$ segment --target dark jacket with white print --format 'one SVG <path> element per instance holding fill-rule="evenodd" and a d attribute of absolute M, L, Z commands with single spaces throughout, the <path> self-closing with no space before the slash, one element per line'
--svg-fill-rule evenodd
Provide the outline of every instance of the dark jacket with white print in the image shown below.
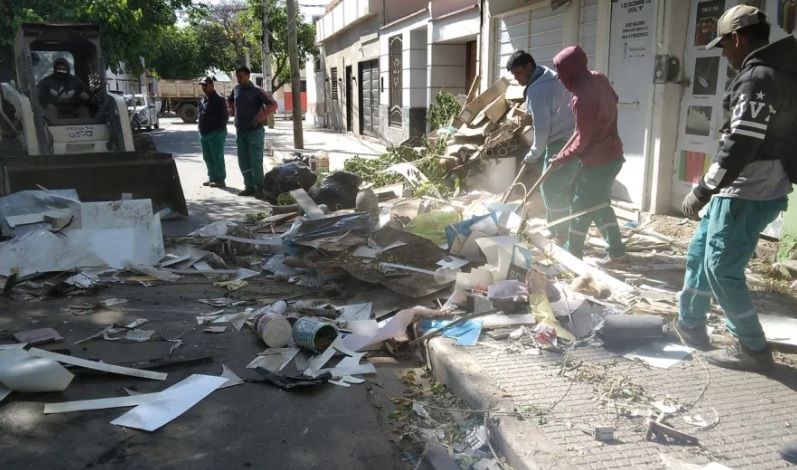
<path fill-rule="evenodd" d="M 741 69 L 723 98 L 723 107 L 727 117 L 721 130 L 723 134 L 713 163 L 693 191 L 700 200 L 706 202 L 714 195 L 755 200 L 769 200 L 781 197 L 789 193 L 792 186 L 780 160 L 790 158 L 797 160 L 794 145 L 797 141 L 797 39 L 790 36 L 758 49 L 750 54 L 743 63 Z"/>

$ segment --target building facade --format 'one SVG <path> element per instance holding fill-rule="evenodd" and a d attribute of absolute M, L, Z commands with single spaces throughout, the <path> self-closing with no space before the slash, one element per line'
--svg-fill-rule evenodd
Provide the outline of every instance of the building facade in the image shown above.
<path fill-rule="evenodd" d="M 662 213 L 678 211 L 681 201 L 712 161 L 723 119 L 721 106 L 722 94 L 735 75 L 718 49 L 707 50 L 703 47 L 714 34 L 717 19 L 726 9 L 740 3 L 751 3 L 766 11 L 772 25 L 772 41 L 794 33 L 797 10 L 778 0 L 743 1 L 739 0 L 434 0 L 427 2 L 405 0 L 401 2 L 379 2 L 368 21 L 362 21 L 349 32 L 339 31 L 341 37 L 349 35 L 350 47 L 359 47 L 360 55 L 342 59 L 339 47 L 323 42 L 327 58 L 326 77 L 331 79 L 329 58 L 335 54 L 336 80 L 348 80 L 340 72 L 350 66 L 357 77 L 367 49 L 369 61 L 378 58 L 378 126 L 369 128 L 371 134 L 393 145 L 426 132 L 426 111 L 439 90 L 446 89 L 455 94 L 466 92 L 474 74 L 481 77 L 481 91 L 502 76 L 510 76 L 505 69 L 506 59 L 517 49 L 529 50 L 539 64 L 551 66 L 554 55 L 567 45 L 578 44 L 588 53 L 590 68 L 606 73 L 618 94 L 619 127 L 626 161 L 613 190 L 613 197 L 627 209 Z M 340 108 L 326 114 L 336 121 L 335 129 L 365 133 L 343 125 L 348 110 Z M 334 105 L 343 102 L 339 91 L 337 100 L 325 100 Z M 361 93 L 355 82 L 352 91 L 355 98 Z M 352 106 L 352 116 L 358 116 L 359 108 Z"/>

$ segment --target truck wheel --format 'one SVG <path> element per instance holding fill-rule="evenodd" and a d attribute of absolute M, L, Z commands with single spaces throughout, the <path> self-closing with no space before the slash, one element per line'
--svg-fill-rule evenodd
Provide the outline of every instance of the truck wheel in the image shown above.
<path fill-rule="evenodd" d="M 192 123 L 196 122 L 197 118 L 197 106 L 192 103 L 188 103 L 190 104 L 185 104 L 179 107 L 177 111 L 178 116 L 186 123 Z"/>

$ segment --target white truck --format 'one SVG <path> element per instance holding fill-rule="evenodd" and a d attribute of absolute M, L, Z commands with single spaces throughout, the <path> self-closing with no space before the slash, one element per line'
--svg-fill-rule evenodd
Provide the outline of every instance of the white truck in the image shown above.
<path fill-rule="evenodd" d="M 158 85 L 160 98 L 167 107 L 174 112 L 186 123 L 194 123 L 197 119 L 197 112 L 199 101 L 204 95 L 198 82 L 200 79 L 192 80 L 174 80 L 160 79 Z M 226 98 L 232 90 L 235 82 L 227 81 L 215 81 L 214 86 L 217 93 Z"/>

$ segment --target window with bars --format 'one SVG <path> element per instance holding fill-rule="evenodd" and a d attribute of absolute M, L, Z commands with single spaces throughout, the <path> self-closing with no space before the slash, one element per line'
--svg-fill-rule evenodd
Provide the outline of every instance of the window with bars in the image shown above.
<path fill-rule="evenodd" d="M 403 44 L 402 35 L 396 35 L 389 39 L 389 114 L 388 122 L 390 126 L 398 127 L 402 127 L 402 105 L 403 83 L 402 79 L 403 69 L 403 63 L 402 59 L 403 49 Z"/>
<path fill-rule="evenodd" d="M 331 88 L 332 100 L 339 100 L 338 93 L 338 78 L 337 67 L 331 67 L 330 72 Z"/>

